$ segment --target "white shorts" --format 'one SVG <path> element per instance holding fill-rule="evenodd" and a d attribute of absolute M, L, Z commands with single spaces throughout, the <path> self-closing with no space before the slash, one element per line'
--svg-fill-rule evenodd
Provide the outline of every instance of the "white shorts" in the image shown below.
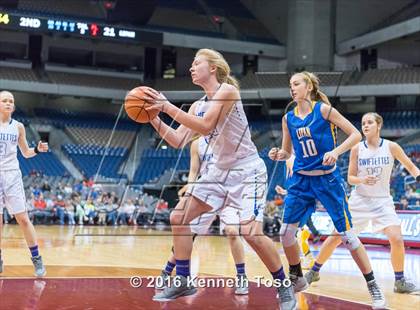
<path fill-rule="evenodd" d="M 17 169 L 17 170 L 0 171 L 0 214 L 3 214 L 3 208 L 6 207 L 9 213 L 9 214 L 13 215 L 21 213 L 26 211 L 26 202 L 24 188 L 23 184 L 21 171 Z"/>
<path fill-rule="evenodd" d="M 355 191 L 352 191 L 348 202 L 350 211 L 352 217 L 353 229 L 356 233 L 359 233 L 366 230 L 371 223 L 372 232 L 382 232 L 384 228 L 395 225 L 399 226 L 401 223 L 395 211 L 395 208 L 392 197 L 370 197 L 362 196 Z"/>
<path fill-rule="evenodd" d="M 215 212 L 217 213 L 211 212 L 205 213 L 195 219 L 190 223 L 190 227 L 192 232 L 199 235 L 203 235 L 207 233 L 217 214 L 220 218 L 220 234 L 222 234 L 226 225 L 234 225 L 239 228 L 240 220 L 240 216 L 238 210 L 230 207 L 226 207 L 220 212 Z"/>
<path fill-rule="evenodd" d="M 238 211 L 241 222 L 253 220 L 262 222 L 266 200 L 267 190 L 267 172 L 265 164 L 261 158 L 256 157 L 228 170 L 219 169 L 215 165 L 205 175 L 201 176 L 193 186 L 187 192 L 203 202 L 204 202 L 212 208 L 213 213 L 229 207 Z"/>

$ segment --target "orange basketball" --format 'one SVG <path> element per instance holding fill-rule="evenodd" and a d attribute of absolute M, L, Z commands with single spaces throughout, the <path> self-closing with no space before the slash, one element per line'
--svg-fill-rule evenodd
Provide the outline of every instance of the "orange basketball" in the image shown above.
<path fill-rule="evenodd" d="M 145 98 L 149 97 L 143 91 L 149 87 L 141 86 L 133 89 L 126 95 L 124 105 L 125 110 L 128 116 L 133 120 L 140 123 L 148 123 L 158 115 L 160 111 L 148 111 L 145 109 L 154 103 L 148 103 Z"/>

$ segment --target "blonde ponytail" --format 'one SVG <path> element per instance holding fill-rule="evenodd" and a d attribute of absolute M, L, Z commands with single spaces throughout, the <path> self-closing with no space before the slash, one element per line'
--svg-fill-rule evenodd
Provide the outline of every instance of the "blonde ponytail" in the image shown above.
<path fill-rule="evenodd" d="M 235 76 L 229 75 L 226 80 L 225 83 L 232 85 L 239 90 L 240 89 L 240 85 L 239 81 L 234 77 Z"/>
<path fill-rule="evenodd" d="M 328 105 L 332 105 L 331 104 L 328 97 L 322 92 L 323 91 L 318 90 L 315 95 L 314 99 L 317 101 L 321 101 L 326 104 Z"/>
<path fill-rule="evenodd" d="M 307 71 L 303 71 L 295 74 L 301 74 L 306 83 L 312 86 L 312 90 L 310 96 L 311 96 L 311 100 L 320 101 L 328 105 L 332 105 L 331 104 L 328 97 L 320 89 L 320 81 L 318 77 L 313 73 Z"/>

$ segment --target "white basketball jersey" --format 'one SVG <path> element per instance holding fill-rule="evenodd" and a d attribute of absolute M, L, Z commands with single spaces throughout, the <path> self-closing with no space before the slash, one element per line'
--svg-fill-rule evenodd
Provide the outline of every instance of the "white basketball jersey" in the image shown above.
<path fill-rule="evenodd" d="M 11 121 L 7 124 L 0 125 L 0 171 L 14 170 L 19 169 L 19 163 L 17 157 L 17 148 L 19 136 L 18 123 L 16 120 L 11 119 Z"/>
<path fill-rule="evenodd" d="M 382 138 L 378 148 L 374 150 L 368 148 L 367 143 L 363 141 L 359 143 L 358 158 L 358 168 L 357 177 L 363 177 L 369 175 L 377 176 L 379 179 L 375 185 L 369 185 L 361 184 L 356 186 L 356 192 L 362 196 L 375 197 L 390 197 L 390 179 L 394 163 L 394 159 L 389 148 L 390 141 Z"/>
<path fill-rule="evenodd" d="M 212 164 L 214 164 L 213 152 L 211 148 L 204 137 L 200 137 L 198 141 L 198 153 L 200 161 L 200 169 L 199 173 L 201 176 L 207 173 Z"/>
<path fill-rule="evenodd" d="M 245 160 L 253 156 L 258 156 L 258 152 L 253 142 L 252 141 L 247 119 L 243 107 L 242 101 L 240 100 L 234 103 L 231 110 L 224 120 L 221 119 L 217 124 L 215 129 L 209 135 L 205 137 L 206 141 L 210 144 L 214 154 L 214 161 L 216 166 L 221 169 L 228 169 L 238 164 L 241 160 Z M 201 101 L 199 101 L 195 110 L 195 114 L 202 117 L 209 108 L 211 104 L 215 104 L 214 102 L 206 100 L 204 96 Z"/>

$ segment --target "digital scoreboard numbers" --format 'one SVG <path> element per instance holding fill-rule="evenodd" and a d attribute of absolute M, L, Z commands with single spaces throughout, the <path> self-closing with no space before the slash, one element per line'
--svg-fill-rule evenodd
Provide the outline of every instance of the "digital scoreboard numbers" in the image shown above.
<path fill-rule="evenodd" d="M 66 33 L 72 35 L 90 38 L 130 41 L 141 41 L 138 35 L 139 31 L 135 30 L 89 22 L 63 19 L 57 19 L 35 16 L 22 15 L 14 13 L 0 12 L 0 28 L 16 29 L 20 30 L 35 31 L 47 33 Z"/>
<path fill-rule="evenodd" d="M 66 32 L 75 34 L 83 36 L 89 36 L 95 38 L 121 38 L 136 39 L 136 31 L 123 29 L 110 26 L 106 26 L 95 23 L 78 22 L 72 21 L 47 19 L 47 26 L 48 30 L 55 32 Z"/>
<path fill-rule="evenodd" d="M 0 25 L 8 25 L 10 23 L 9 14 L 5 13 L 1 13 L 0 11 Z"/>

